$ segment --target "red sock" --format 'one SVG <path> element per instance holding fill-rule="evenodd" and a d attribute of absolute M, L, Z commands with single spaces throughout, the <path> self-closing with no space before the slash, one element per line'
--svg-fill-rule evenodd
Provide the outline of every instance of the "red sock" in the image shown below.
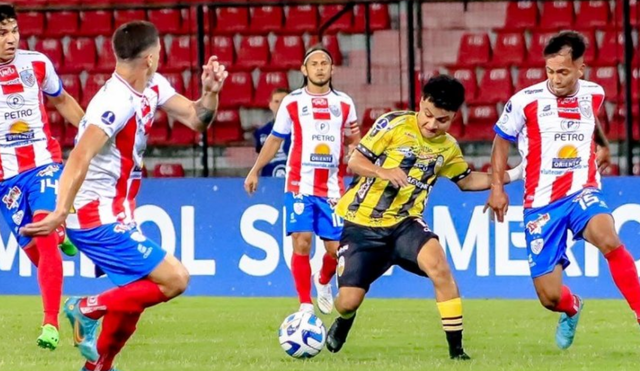
<path fill-rule="evenodd" d="M 567 313 L 566 314 L 571 317 L 577 313 L 579 307 L 579 303 L 576 297 L 572 294 L 570 290 L 567 286 L 563 286 L 560 300 L 557 305 L 552 311 Z"/>
<path fill-rule="evenodd" d="M 304 303 L 312 304 L 311 295 L 311 268 L 309 255 L 299 255 L 293 252 L 291 263 L 291 269 L 299 299 L 301 304 Z"/>
<path fill-rule="evenodd" d="M 43 324 L 49 324 L 58 327 L 58 317 L 60 308 L 62 291 L 63 277 L 62 259 L 58 247 L 58 238 L 56 233 L 53 232 L 46 236 L 34 237 L 34 241 L 39 254 L 38 267 L 38 281 L 42 297 L 44 312 L 44 317 Z M 47 214 L 41 213 L 33 216 L 33 221 L 38 222 L 45 218 Z"/>
<path fill-rule="evenodd" d="M 111 369 L 114 360 L 117 355 L 122 349 L 131 335 L 135 332 L 137 323 L 140 317 L 141 313 L 108 312 L 103 318 L 102 327 L 97 343 L 97 349 L 100 357 L 96 363 L 85 362 L 85 368 L 90 371 L 99 370 L 107 371 Z"/>
<path fill-rule="evenodd" d="M 631 308 L 635 313 L 639 322 L 640 320 L 640 283 L 634 259 L 625 247 L 622 245 L 604 256 L 608 262 L 611 274 L 614 282 L 628 303 Z"/>
<path fill-rule="evenodd" d="M 336 271 L 337 263 L 337 259 L 332 256 L 328 253 L 324 253 L 322 266 L 320 271 L 319 282 L 324 285 L 329 283 L 333 277 Z"/>
<path fill-rule="evenodd" d="M 142 279 L 123 286 L 109 290 L 97 296 L 83 298 L 80 302 L 80 311 L 89 318 L 96 319 L 100 318 L 108 312 L 141 313 L 144 309 L 169 300 L 161 291 L 157 284 L 147 279 Z"/>

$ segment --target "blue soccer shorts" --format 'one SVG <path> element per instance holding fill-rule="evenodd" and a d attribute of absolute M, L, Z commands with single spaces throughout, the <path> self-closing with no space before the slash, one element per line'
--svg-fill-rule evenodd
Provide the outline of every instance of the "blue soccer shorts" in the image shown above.
<path fill-rule="evenodd" d="M 564 270 L 570 263 L 566 253 L 567 246 L 568 230 L 572 231 L 575 240 L 583 239 L 582 233 L 591 219 L 598 214 L 611 214 L 600 190 L 593 188 L 588 188 L 556 201 L 544 207 L 527 209 L 524 213 L 525 234 L 530 268 L 532 279 L 552 272 L 557 264 L 561 264 Z"/>
<path fill-rule="evenodd" d="M 34 212 L 39 211 L 46 211 L 51 212 L 55 210 L 56 204 L 58 182 L 62 171 L 62 165 L 53 163 L 32 169 L 0 182 L 0 197 L 2 197 L 2 214 L 10 229 L 16 238 L 19 246 L 22 248 L 27 247 L 33 238 L 19 235 L 19 229 L 25 225 L 31 223 Z"/>
<path fill-rule="evenodd" d="M 322 197 L 294 194 L 288 191 L 285 195 L 286 227 L 287 236 L 298 232 L 312 232 L 319 236 L 321 239 L 331 241 L 339 241 L 341 236 L 343 224 L 342 218 L 335 213 L 335 204 L 338 201 Z"/>
<path fill-rule="evenodd" d="M 166 252 L 155 242 L 145 237 L 135 224 L 128 224 L 115 223 L 100 226 L 95 228 L 82 230 L 74 229 L 68 229 L 67 234 L 69 238 L 77 247 L 83 253 L 92 260 L 95 265 L 107 275 L 114 284 L 122 286 L 148 276 L 165 258 Z"/>

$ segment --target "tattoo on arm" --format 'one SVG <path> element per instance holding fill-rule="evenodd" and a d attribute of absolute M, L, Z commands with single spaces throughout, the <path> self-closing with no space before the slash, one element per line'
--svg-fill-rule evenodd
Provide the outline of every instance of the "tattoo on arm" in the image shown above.
<path fill-rule="evenodd" d="M 198 118 L 203 124 L 207 125 L 211 124 L 212 121 L 216 113 L 216 110 L 212 110 L 205 107 L 204 107 L 200 101 L 199 100 L 196 104 L 196 114 Z"/>

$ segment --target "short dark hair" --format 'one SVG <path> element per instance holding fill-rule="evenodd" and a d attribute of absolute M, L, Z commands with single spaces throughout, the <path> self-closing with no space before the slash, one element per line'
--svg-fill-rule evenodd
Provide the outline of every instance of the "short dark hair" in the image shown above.
<path fill-rule="evenodd" d="M 12 4 L 4 3 L 0 3 L 0 23 L 4 23 L 4 22 L 12 19 L 17 21 L 17 14 L 15 9 L 13 5 Z"/>
<path fill-rule="evenodd" d="M 276 87 L 271 93 L 271 99 L 274 95 L 283 93 L 285 94 L 289 94 L 290 92 L 291 91 L 287 88 L 283 87 Z"/>
<path fill-rule="evenodd" d="M 139 57 L 142 52 L 155 45 L 159 39 L 159 34 L 157 28 L 151 22 L 143 21 L 133 21 L 121 25 L 115 32 L 112 38 L 113 49 L 118 59 L 125 60 L 131 60 Z"/>
<path fill-rule="evenodd" d="M 558 54 L 563 48 L 570 48 L 572 60 L 582 58 L 586 50 L 586 42 L 583 35 L 574 31 L 563 31 L 552 37 L 548 42 L 544 49 L 543 54 L 545 58 Z"/>
<path fill-rule="evenodd" d="M 431 78 L 429 80 L 422 88 L 422 99 L 431 101 L 437 108 L 446 110 L 448 111 L 457 112 L 465 101 L 465 88 L 458 80 L 448 75 L 439 75 Z"/>

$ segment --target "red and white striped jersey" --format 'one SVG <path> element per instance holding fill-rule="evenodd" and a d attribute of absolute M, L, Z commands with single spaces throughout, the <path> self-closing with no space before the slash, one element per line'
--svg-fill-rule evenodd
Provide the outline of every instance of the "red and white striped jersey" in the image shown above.
<path fill-rule="evenodd" d="M 7 179 L 34 168 L 57 162 L 62 163 L 61 149 L 57 141 L 51 136 L 43 94 L 54 97 L 59 96 L 63 90 L 61 81 L 49 59 L 41 53 L 33 51 L 17 50 L 15 58 L 10 62 L 0 64 L 0 113 L 2 120 L 0 127 L 0 180 Z"/>
<path fill-rule="evenodd" d="M 286 191 L 300 194 L 331 198 L 339 198 L 344 192 L 344 178 L 346 171 L 346 165 L 343 160 L 344 156 L 344 135 L 350 135 L 351 124 L 357 123 L 357 116 L 355 106 L 352 99 L 344 93 L 332 90 L 325 94 L 319 95 L 311 94 L 305 89 L 298 89 L 286 96 L 283 100 L 277 113 L 272 134 L 278 137 L 285 138 L 291 134 L 291 145 L 287 162 Z"/>
<path fill-rule="evenodd" d="M 558 97 L 551 93 L 546 82 L 539 83 L 519 92 L 506 104 L 502 115 L 495 127 L 496 133 L 504 138 L 518 143 L 518 147 L 523 159 L 525 184 L 524 207 L 529 208 L 541 207 L 588 187 L 600 187 L 600 176 L 597 170 L 594 135 L 597 115 L 604 101 L 604 90 L 600 85 L 579 79 L 578 91 L 572 96 Z"/>
<path fill-rule="evenodd" d="M 108 135 L 109 139 L 101 150 L 91 161 L 87 175 L 74 201 L 74 210 L 67 219 L 67 227 L 71 229 L 88 229 L 117 222 L 128 223 L 133 222 L 133 213 L 135 209 L 135 199 L 140 186 L 143 155 L 146 148 L 147 137 L 153 123 L 155 110 L 177 93 L 165 78 L 159 74 L 155 74 L 142 94 L 136 91 L 115 72 L 111 77 L 92 99 L 81 122 L 76 139 L 77 142 L 89 126 L 94 125 L 100 128 Z"/>

